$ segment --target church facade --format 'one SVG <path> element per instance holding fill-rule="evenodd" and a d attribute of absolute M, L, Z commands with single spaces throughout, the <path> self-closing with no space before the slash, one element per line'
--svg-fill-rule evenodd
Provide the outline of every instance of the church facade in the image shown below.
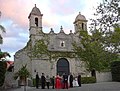
<path fill-rule="evenodd" d="M 75 31 L 73 34 L 71 29 L 69 34 L 65 34 L 63 29 L 61 25 L 60 32 L 58 33 L 54 33 L 54 29 L 53 31 L 52 27 L 49 33 L 44 33 L 42 27 L 42 17 L 43 15 L 39 9 L 35 6 L 30 13 L 28 17 L 29 21 L 29 40 L 24 48 L 17 51 L 14 56 L 14 71 L 17 72 L 22 66 L 23 65 L 27 64 L 27 68 L 31 74 L 34 79 L 36 72 L 38 72 L 40 76 L 43 73 L 45 73 L 45 75 L 55 76 L 58 72 L 61 76 L 64 73 L 70 74 L 71 73 L 75 75 L 76 75 L 79 73 L 81 73 L 85 75 L 89 75 L 89 72 L 86 71 L 84 64 L 74 53 L 72 43 L 76 42 L 79 43 L 80 43 L 79 30 L 78 28 L 82 28 L 81 29 L 86 31 L 87 29 L 87 21 L 85 17 L 79 13 L 76 17 L 74 23 L 73 22 Z M 31 57 L 31 50 L 34 46 L 36 41 L 39 40 L 44 40 L 45 44 L 46 42 L 46 35 L 48 39 L 47 49 L 52 53 L 58 54 L 62 54 L 63 55 L 59 55 L 55 58 L 51 58 L 50 60 L 47 56 L 37 57 Z M 65 56 L 66 55 L 68 56 Z M 71 55 L 73 56 L 70 56 Z"/>

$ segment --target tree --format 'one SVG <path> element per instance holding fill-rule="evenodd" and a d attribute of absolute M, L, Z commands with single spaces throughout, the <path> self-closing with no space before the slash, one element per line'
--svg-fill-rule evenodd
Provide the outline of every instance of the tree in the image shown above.
<path fill-rule="evenodd" d="M 6 69 L 7 65 L 6 62 L 2 61 L 0 63 L 0 87 L 3 86 L 5 78 Z"/>
<path fill-rule="evenodd" d="M 0 26 L 0 31 L 4 33 L 6 32 L 4 27 L 1 25 Z M 3 39 L 0 33 L 0 44 L 4 43 L 3 42 Z M 1 16 L 1 10 L 0 12 L 0 18 Z"/>
<path fill-rule="evenodd" d="M 87 33 L 87 31 L 80 31 L 81 42 L 80 42 L 82 46 L 78 46 L 77 43 L 75 43 L 73 44 L 74 48 L 74 50 L 79 58 L 83 61 L 85 61 L 87 67 L 90 72 L 93 68 L 94 69 L 98 71 L 101 71 L 109 68 L 111 62 L 118 58 L 118 54 L 120 51 L 120 27 L 119 23 L 120 17 L 120 8 L 118 7 L 120 2 L 120 0 L 103 0 L 103 3 L 100 3 L 96 10 L 96 13 L 94 13 L 95 17 L 96 18 L 91 19 L 92 21 L 90 28 L 90 34 Z"/>
<path fill-rule="evenodd" d="M 80 44 L 82 44 L 82 46 L 79 46 L 78 43 L 74 42 L 76 43 L 73 43 L 74 50 L 77 55 L 80 59 L 86 63 L 86 66 L 87 70 L 92 71 L 93 69 L 99 71 L 106 70 L 104 69 L 109 69 L 111 61 L 116 58 L 116 54 L 113 54 L 105 50 L 105 48 L 102 43 L 103 38 L 101 33 L 97 30 L 96 31 L 96 32 L 91 35 L 88 34 L 87 31 L 83 31 L 81 30 L 80 32 L 81 40 Z"/>
<path fill-rule="evenodd" d="M 91 19 L 92 21 L 91 25 L 90 29 L 91 27 L 91 32 L 95 32 L 96 28 L 97 29 L 102 33 L 103 33 L 104 39 L 104 47 L 105 45 L 107 49 L 112 52 L 116 52 L 116 53 L 120 52 L 120 27 L 119 20 L 120 22 L 120 9 L 119 4 L 120 6 L 120 0 L 103 0 L 103 3 L 99 3 L 101 4 L 97 7 L 96 12 L 97 13 L 94 13 L 95 18 Z"/>
<path fill-rule="evenodd" d="M 30 76 L 30 74 L 26 67 L 27 67 L 27 65 L 23 65 L 18 71 L 18 72 L 15 73 L 15 76 L 19 77 L 23 77 L 24 78 L 25 77 L 26 78 Z"/>
<path fill-rule="evenodd" d="M 30 73 L 27 69 L 27 67 L 26 69 L 27 65 L 28 64 L 24 65 L 18 70 L 19 71 L 15 73 L 15 78 L 21 77 L 20 78 L 20 80 L 24 81 L 24 91 L 26 91 L 26 83 L 27 79 L 30 75 Z"/>
<path fill-rule="evenodd" d="M 7 64 L 4 58 L 7 56 L 11 57 L 10 56 L 9 53 L 5 52 L 0 52 L 0 87 L 4 84 L 5 76 L 5 75 L 7 68 Z"/>

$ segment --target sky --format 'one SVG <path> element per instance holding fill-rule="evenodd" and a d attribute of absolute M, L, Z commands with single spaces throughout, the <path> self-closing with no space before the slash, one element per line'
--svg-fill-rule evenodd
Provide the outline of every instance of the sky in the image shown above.
<path fill-rule="evenodd" d="M 93 18 L 93 14 L 95 11 L 96 6 L 99 5 L 99 4 L 101 0 L 0 0 L 0 10 L 2 13 L 1 17 L 0 18 L 0 25 L 4 26 L 6 30 L 6 33 L 1 33 L 3 38 L 3 43 L 0 47 L 3 52 L 9 52 L 11 56 L 12 57 L 7 59 L 14 62 L 14 54 L 19 50 L 25 47 L 29 39 L 29 21 L 28 17 L 32 9 L 35 5 L 36 3 L 37 9 L 38 7 L 43 15 L 42 21 L 43 31 L 44 33 L 48 33 L 50 32 L 50 28 L 53 28 L 54 32 L 57 33 L 60 31 L 60 26 L 62 26 L 65 33 L 68 34 L 70 31 L 71 29 L 74 33 L 74 27 L 73 22 L 74 22 L 77 15 L 81 12 L 81 14 L 85 16 L 88 21 L 88 25 L 89 27 L 90 19 Z"/>

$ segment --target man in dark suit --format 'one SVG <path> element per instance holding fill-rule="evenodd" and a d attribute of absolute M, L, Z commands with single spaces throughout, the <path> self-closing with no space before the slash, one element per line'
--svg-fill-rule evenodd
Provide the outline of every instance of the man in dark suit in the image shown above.
<path fill-rule="evenodd" d="M 36 87 L 38 90 L 39 84 L 39 76 L 37 71 L 36 78 Z"/>
<path fill-rule="evenodd" d="M 79 73 L 77 78 L 79 87 L 81 87 L 81 77 L 80 73 Z"/>
<path fill-rule="evenodd" d="M 70 86 L 72 89 L 73 85 L 73 76 L 70 72 L 69 83 L 70 81 Z"/>
<path fill-rule="evenodd" d="M 46 77 L 45 79 L 44 73 L 42 73 L 41 80 L 41 85 L 42 89 L 45 89 Z"/>
<path fill-rule="evenodd" d="M 52 85 L 52 89 L 54 89 L 55 81 L 55 77 L 53 76 L 51 80 Z"/>
<path fill-rule="evenodd" d="M 65 72 L 63 75 L 63 89 L 66 89 L 64 88 L 68 89 L 68 76 Z"/>

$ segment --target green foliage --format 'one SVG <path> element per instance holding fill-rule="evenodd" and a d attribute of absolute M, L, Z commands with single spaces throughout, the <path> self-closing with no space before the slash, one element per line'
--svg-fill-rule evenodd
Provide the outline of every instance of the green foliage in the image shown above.
<path fill-rule="evenodd" d="M 36 84 L 36 79 L 32 79 L 33 85 L 35 88 Z"/>
<path fill-rule="evenodd" d="M 105 47 L 106 47 L 106 50 L 116 53 L 120 51 L 120 26 L 119 22 L 120 20 L 120 10 L 119 3 L 120 5 L 120 0 L 103 0 L 103 3 L 99 3 L 101 4 L 96 8 L 96 13 L 94 14 L 95 18 L 91 19 L 92 20 L 91 27 L 91 31 L 92 33 L 96 31 L 96 29 L 101 30 L 99 31 L 103 34 L 104 38 L 103 42 Z"/>
<path fill-rule="evenodd" d="M 47 48 L 47 46 L 44 42 L 44 40 L 37 40 L 33 48 L 32 49 L 32 53 L 33 57 L 42 57 L 42 55 L 46 55 L 45 54 L 49 56 L 50 54 Z"/>
<path fill-rule="evenodd" d="M 89 34 L 85 31 L 80 30 L 82 31 L 80 31 L 81 40 L 80 44 L 83 46 L 76 45 L 79 43 L 73 43 L 74 50 L 78 57 L 83 61 L 85 61 L 87 69 L 90 71 L 94 69 L 98 71 L 99 71 L 109 68 L 110 65 L 109 65 L 117 56 L 117 55 L 110 52 L 106 51 L 104 45 L 102 43 L 103 40 L 102 33 L 97 30 L 91 35 L 87 35 Z"/>
<path fill-rule="evenodd" d="M 59 57 L 67 57 L 71 58 L 75 57 L 75 53 L 71 52 L 59 52 L 55 51 L 57 52 L 51 52 L 51 58 L 55 59 Z"/>
<path fill-rule="evenodd" d="M 0 32 L 1 30 L 4 34 L 6 32 L 4 27 L 1 25 L 0 26 Z M 3 42 L 3 39 L 0 33 L 0 44 L 4 43 Z M 1 11 L 0 13 L 0 18 L 1 16 Z"/>
<path fill-rule="evenodd" d="M 81 83 L 83 84 L 96 83 L 96 78 L 94 77 L 81 77 Z"/>
<path fill-rule="evenodd" d="M 6 66 L 7 66 L 6 62 L 2 61 L 0 61 L 0 88 L 4 83 L 5 76 L 6 70 Z"/>
<path fill-rule="evenodd" d="M 103 2 L 98 5 L 96 9 L 96 13 L 95 11 L 94 16 L 95 16 L 92 20 L 91 18 L 92 22 L 91 24 L 91 28 L 94 32 L 94 29 L 98 28 L 96 29 L 101 29 L 101 31 L 105 33 L 108 33 L 113 30 L 110 29 L 116 24 L 119 23 L 120 17 L 120 10 L 119 3 L 120 5 L 120 0 L 103 0 Z"/>
<path fill-rule="evenodd" d="M 0 59 L 3 58 L 7 57 L 5 56 L 11 57 L 9 53 L 7 52 L 1 52 L 0 50 Z"/>
<path fill-rule="evenodd" d="M 19 69 L 18 72 L 15 73 L 15 77 L 14 78 L 20 77 L 24 77 L 25 79 L 30 76 L 30 72 L 28 71 L 26 67 L 27 67 L 27 65 L 23 65 L 22 68 Z"/>
<path fill-rule="evenodd" d="M 111 68 L 112 78 L 113 81 L 119 81 L 120 83 L 120 59 L 119 61 L 115 61 L 111 64 Z"/>
<path fill-rule="evenodd" d="M 1 52 L 0 50 L 0 60 L 1 60 L 0 63 L 0 86 L 2 86 L 4 82 L 5 76 L 7 65 L 6 61 L 2 60 L 2 58 L 7 57 L 5 56 L 9 56 L 10 57 L 9 53 L 5 52 Z"/>
<path fill-rule="evenodd" d="M 35 88 L 36 84 L 36 79 L 32 79 L 33 85 Z M 41 79 L 39 79 L 39 85 L 41 85 Z"/>
<path fill-rule="evenodd" d="M 1 25 L 0 24 L 0 29 L 2 32 L 6 32 L 4 27 Z"/>

